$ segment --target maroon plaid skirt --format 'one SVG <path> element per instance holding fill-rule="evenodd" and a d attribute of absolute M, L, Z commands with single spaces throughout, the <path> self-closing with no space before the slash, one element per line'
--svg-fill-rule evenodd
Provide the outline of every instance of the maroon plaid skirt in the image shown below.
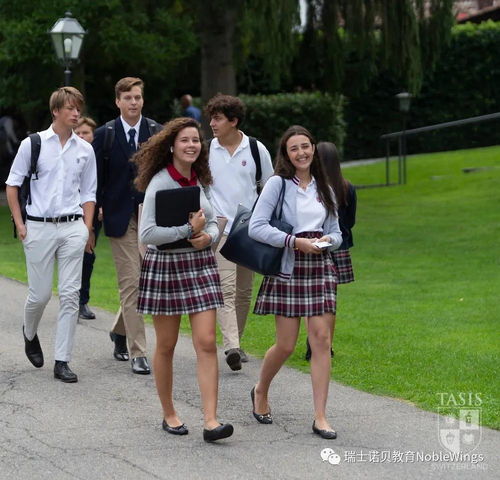
<path fill-rule="evenodd" d="M 333 260 L 337 268 L 339 284 L 349 283 L 354 281 L 354 274 L 349 250 L 337 250 L 332 253 Z"/>
<path fill-rule="evenodd" d="M 329 252 L 325 251 L 320 255 L 306 254 L 296 249 L 294 269 L 290 280 L 285 281 L 272 277 L 265 276 L 259 291 L 254 309 L 255 314 L 264 315 L 271 314 L 289 317 L 308 317 L 331 313 L 336 314 L 336 291 L 337 275 L 335 266 Z M 318 238 L 323 235 L 318 232 L 305 232 L 297 235 L 297 237 Z"/>
<path fill-rule="evenodd" d="M 223 298 L 216 261 L 211 248 L 206 249 L 179 253 L 169 253 L 148 248 L 142 263 L 137 311 L 144 314 L 161 315 L 174 315 L 194 313 L 217 308 L 223 306 Z"/>

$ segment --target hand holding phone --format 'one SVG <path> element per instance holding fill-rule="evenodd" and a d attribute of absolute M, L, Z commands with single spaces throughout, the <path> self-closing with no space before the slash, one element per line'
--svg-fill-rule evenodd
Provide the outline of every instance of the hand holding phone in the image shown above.
<path fill-rule="evenodd" d="M 327 248 L 332 246 L 332 244 L 328 242 L 324 241 L 320 241 L 322 242 L 315 242 L 314 245 L 316 245 L 318 248 L 323 249 Z"/>

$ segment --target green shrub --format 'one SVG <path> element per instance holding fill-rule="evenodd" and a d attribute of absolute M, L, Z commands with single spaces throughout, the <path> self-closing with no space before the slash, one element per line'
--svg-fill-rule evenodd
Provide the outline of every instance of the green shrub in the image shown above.
<path fill-rule="evenodd" d="M 307 128 L 318 141 L 333 141 L 341 151 L 345 135 L 345 126 L 343 118 L 343 98 L 317 92 L 309 93 L 286 93 L 271 95 L 240 95 L 247 107 L 247 116 L 242 128 L 247 134 L 255 137 L 264 143 L 274 158 L 279 140 L 286 129 L 292 125 L 301 125 Z"/>

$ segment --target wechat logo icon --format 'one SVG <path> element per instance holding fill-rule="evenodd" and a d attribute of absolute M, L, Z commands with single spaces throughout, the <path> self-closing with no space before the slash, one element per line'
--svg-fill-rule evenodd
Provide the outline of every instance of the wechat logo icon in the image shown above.
<path fill-rule="evenodd" d="M 323 461 L 327 461 L 332 465 L 337 465 L 341 462 L 341 457 L 337 454 L 335 453 L 333 449 L 329 448 L 324 448 L 321 452 L 320 454 Z"/>

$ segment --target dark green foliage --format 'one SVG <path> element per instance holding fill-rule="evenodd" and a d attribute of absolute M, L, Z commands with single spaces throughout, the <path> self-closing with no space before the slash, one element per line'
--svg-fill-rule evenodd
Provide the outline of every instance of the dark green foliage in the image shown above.
<path fill-rule="evenodd" d="M 454 26 L 451 43 L 445 49 L 437 64 L 434 72 L 425 76 L 420 94 L 413 100 L 408 119 L 408 129 L 492 113 L 500 111 L 500 63 L 498 55 L 500 48 L 500 23 L 489 21 L 478 25 L 474 24 Z M 385 156 L 385 145 L 379 140 L 380 134 L 401 130 L 402 120 L 394 96 L 405 88 L 384 72 L 374 79 L 367 90 L 355 98 L 349 98 L 345 112 L 347 127 L 345 150 L 345 158 L 358 158 Z M 408 139 L 408 149 L 410 153 L 450 150 L 498 144 L 500 140 L 499 120 L 486 123 L 456 127 L 418 135 Z M 392 153 L 396 154 L 396 144 L 392 143 Z"/>
<path fill-rule="evenodd" d="M 247 107 L 247 116 L 242 129 L 249 135 L 254 136 L 263 142 L 269 150 L 273 158 L 275 154 L 279 139 L 288 127 L 292 125 L 301 125 L 309 129 L 317 141 L 332 141 L 342 150 L 345 126 L 343 119 L 343 99 L 339 96 L 334 97 L 330 95 L 317 92 L 312 93 L 280 94 L 263 96 L 259 95 L 254 96 L 240 95 Z"/>

